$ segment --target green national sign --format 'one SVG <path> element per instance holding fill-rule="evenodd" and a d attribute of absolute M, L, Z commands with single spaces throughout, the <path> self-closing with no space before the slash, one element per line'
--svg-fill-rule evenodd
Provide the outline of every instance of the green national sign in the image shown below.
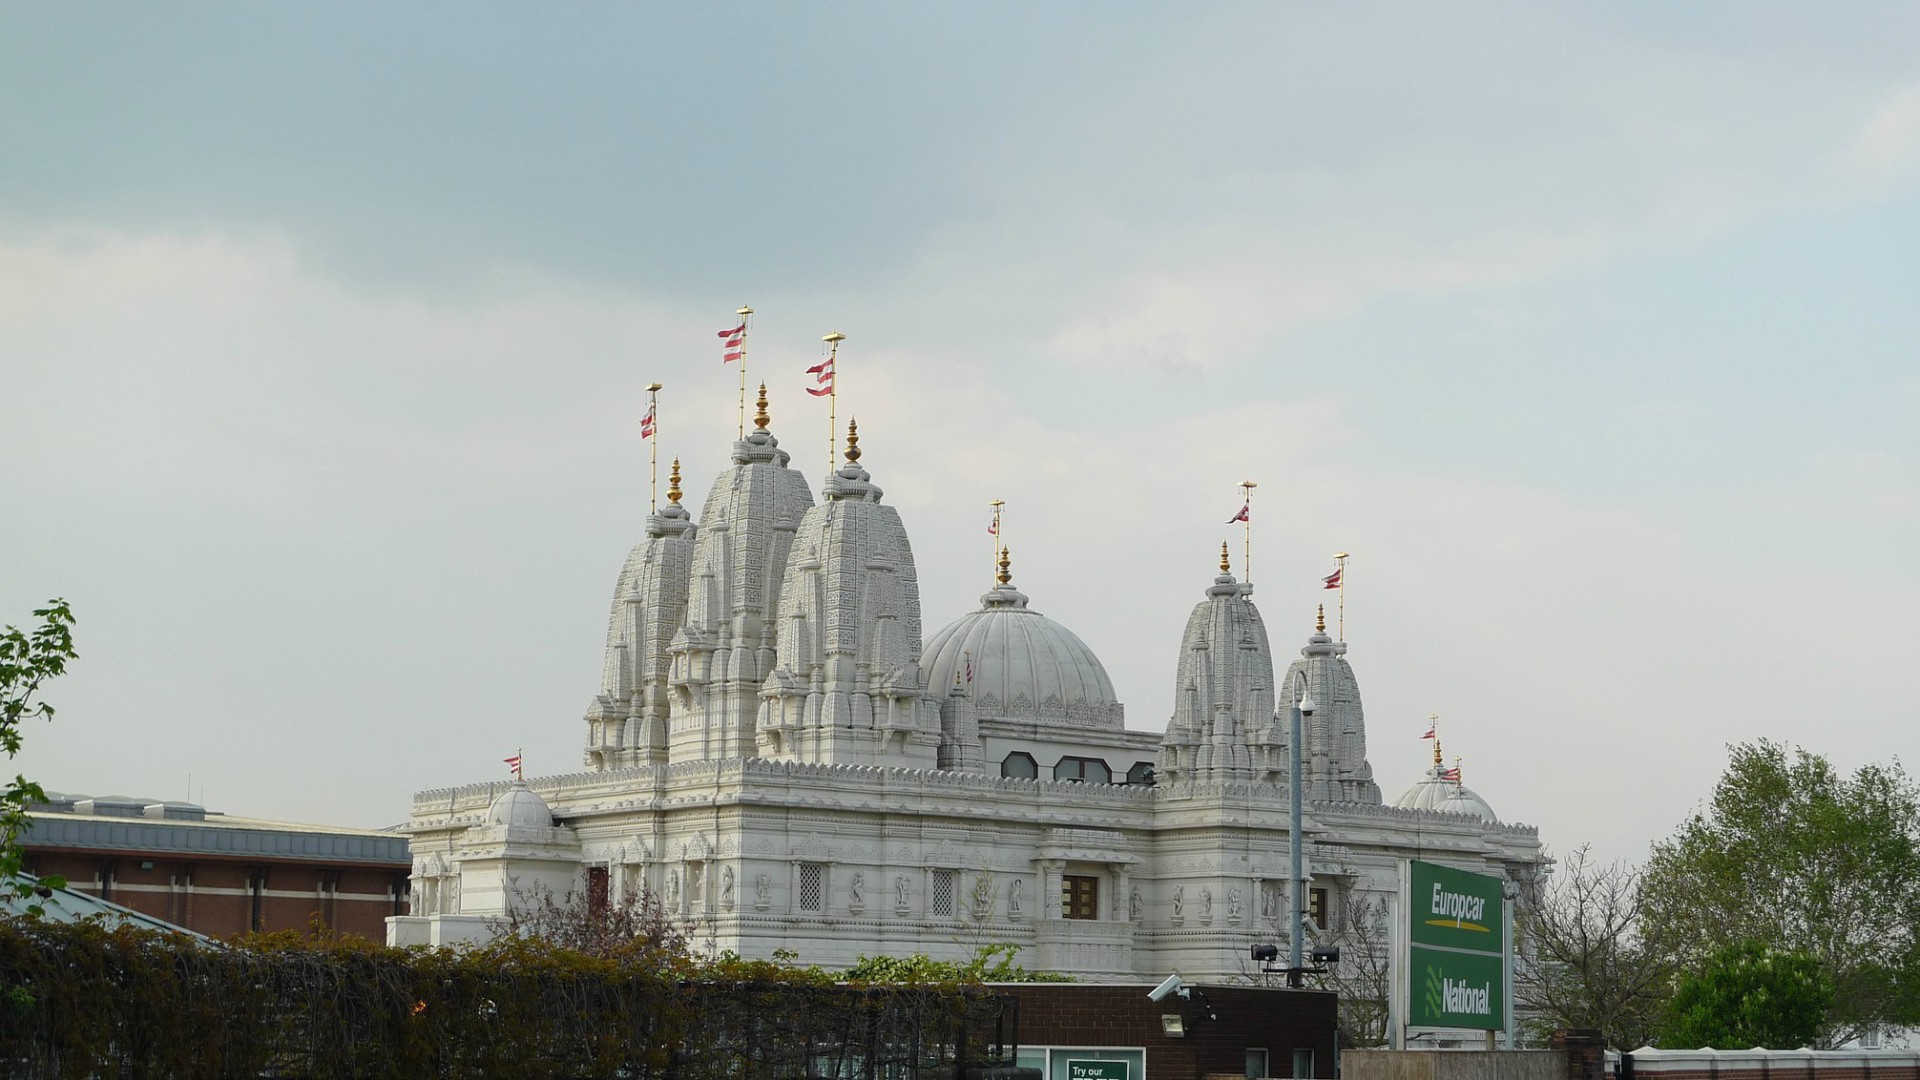
<path fill-rule="evenodd" d="M 1409 1023 L 1415 1026 L 1437 1026 L 1496 1030 L 1503 1026 L 1506 1005 L 1503 996 L 1503 958 L 1415 947 L 1411 952 Z"/>
<path fill-rule="evenodd" d="M 1504 925 L 1504 880 L 1416 860 L 1409 867 L 1407 1021 L 1411 1025 L 1497 1030 L 1505 1026 L 1504 961 L 1508 945 Z"/>
<path fill-rule="evenodd" d="M 1128 1062 L 1124 1060 L 1092 1060 L 1070 1059 L 1066 1061 L 1066 1080 L 1130 1080 Z"/>

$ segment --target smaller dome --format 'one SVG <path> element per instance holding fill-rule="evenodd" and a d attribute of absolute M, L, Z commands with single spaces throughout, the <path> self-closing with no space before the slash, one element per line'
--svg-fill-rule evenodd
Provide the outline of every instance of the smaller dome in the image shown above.
<path fill-rule="evenodd" d="M 1428 770 L 1426 777 L 1409 788 L 1393 801 L 1393 805 L 1402 808 L 1427 810 L 1470 815 L 1488 823 L 1498 823 L 1498 819 L 1488 803 L 1470 789 L 1455 781 L 1442 778 L 1441 769 L 1437 767 Z"/>
<path fill-rule="evenodd" d="M 550 808 L 543 798 L 531 790 L 524 781 L 516 781 L 507 791 L 494 800 L 488 812 L 489 824 L 513 826 L 553 827 L 553 818 Z"/>

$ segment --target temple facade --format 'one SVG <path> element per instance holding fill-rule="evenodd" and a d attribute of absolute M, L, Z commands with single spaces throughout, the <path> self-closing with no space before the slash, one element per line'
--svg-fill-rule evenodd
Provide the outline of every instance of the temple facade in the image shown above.
<path fill-rule="evenodd" d="M 509 907 L 538 891 L 649 892 L 702 943 L 763 959 L 782 949 L 827 967 L 882 953 L 967 958 L 981 945 L 1019 944 L 1022 964 L 1091 978 L 1249 975 L 1249 944 L 1287 944 L 1292 711 L 1305 698 L 1301 760 L 1304 907 L 1327 939 L 1396 890 L 1401 862 L 1413 856 L 1527 883 L 1546 865 L 1534 828 L 1505 823 L 1440 765 L 1392 806 L 1371 777 L 1359 686 L 1345 647 L 1318 624 L 1280 675 L 1250 586 L 1233 577 L 1225 550 L 1177 642 L 1175 705 L 1164 732 L 1131 730 L 1099 657 L 1014 585 L 1010 552 L 979 606 L 924 639 L 915 560 L 905 525 L 867 469 L 851 424 L 844 462 L 813 491 L 771 434 L 763 387 L 757 417 L 694 520 L 683 506 L 677 462 L 665 506 L 651 516 L 615 580 L 601 685 L 587 708 L 583 772 L 418 792 L 408 826 L 414 863 L 412 913 L 388 920 L 392 944 L 468 942 L 494 934 Z"/>

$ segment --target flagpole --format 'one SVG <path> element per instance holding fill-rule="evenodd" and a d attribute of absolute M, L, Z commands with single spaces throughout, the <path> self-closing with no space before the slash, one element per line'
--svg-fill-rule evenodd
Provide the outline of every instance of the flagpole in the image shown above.
<path fill-rule="evenodd" d="M 750 306 L 743 304 L 735 313 L 741 320 L 742 331 L 739 352 L 740 376 L 739 399 L 739 421 L 737 438 L 744 439 L 745 413 L 747 398 L 747 369 L 746 354 L 747 336 L 746 327 L 753 310 Z"/>
<path fill-rule="evenodd" d="M 1339 578 L 1339 608 L 1338 619 L 1339 641 L 1345 643 L 1344 628 L 1344 592 L 1346 581 L 1345 564 L 1350 555 L 1346 552 L 1342 552 L 1335 555 L 1338 564 Z"/>
<path fill-rule="evenodd" d="M 1248 510 L 1243 526 L 1244 530 L 1243 551 L 1243 579 L 1246 584 L 1252 584 L 1251 559 L 1251 522 L 1250 505 L 1252 494 L 1258 483 L 1251 481 L 1242 481 L 1239 485 L 1243 491 L 1243 504 Z"/>
<path fill-rule="evenodd" d="M 1004 505 L 1004 500 L 996 499 L 990 502 L 993 512 L 993 527 L 991 531 L 991 537 L 993 550 L 990 562 L 990 590 L 997 584 L 995 577 L 1002 539 L 1002 509 Z"/>
<path fill-rule="evenodd" d="M 837 456 L 837 387 L 838 383 L 837 364 L 837 351 L 839 343 L 847 336 L 837 330 L 823 336 L 822 340 L 830 345 L 827 370 L 831 373 L 833 381 L 830 386 L 828 395 L 830 400 L 828 476 L 832 474 Z"/>
<path fill-rule="evenodd" d="M 648 415 L 651 432 L 648 438 L 649 450 L 650 496 L 650 513 L 657 513 L 657 449 L 659 442 L 657 408 L 657 394 L 663 385 L 656 382 L 648 385 L 647 390 L 649 397 Z"/>

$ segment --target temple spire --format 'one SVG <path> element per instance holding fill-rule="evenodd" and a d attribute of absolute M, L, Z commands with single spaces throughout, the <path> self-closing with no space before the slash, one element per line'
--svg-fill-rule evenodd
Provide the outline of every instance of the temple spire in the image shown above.
<path fill-rule="evenodd" d="M 680 487 L 681 479 L 681 469 L 680 460 L 676 457 L 671 464 L 668 496 L 669 502 L 676 505 L 681 501 L 683 494 Z"/>
<path fill-rule="evenodd" d="M 766 430 L 770 422 L 766 384 L 762 381 L 759 385 L 754 422 L 757 430 Z"/>
<path fill-rule="evenodd" d="M 1227 541 L 1222 541 L 1221 547 L 1220 562 L 1219 566 L 1222 574 L 1228 574 L 1231 570 L 1229 551 L 1229 546 Z"/>
<path fill-rule="evenodd" d="M 998 584 L 1002 586 L 1009 585 L 1011 581 L 1010 566 L 1010 550 L 1003 546 L 1000 551 L 1000 556 L 998 562 L 999 571 L 996 577 Z"/>

